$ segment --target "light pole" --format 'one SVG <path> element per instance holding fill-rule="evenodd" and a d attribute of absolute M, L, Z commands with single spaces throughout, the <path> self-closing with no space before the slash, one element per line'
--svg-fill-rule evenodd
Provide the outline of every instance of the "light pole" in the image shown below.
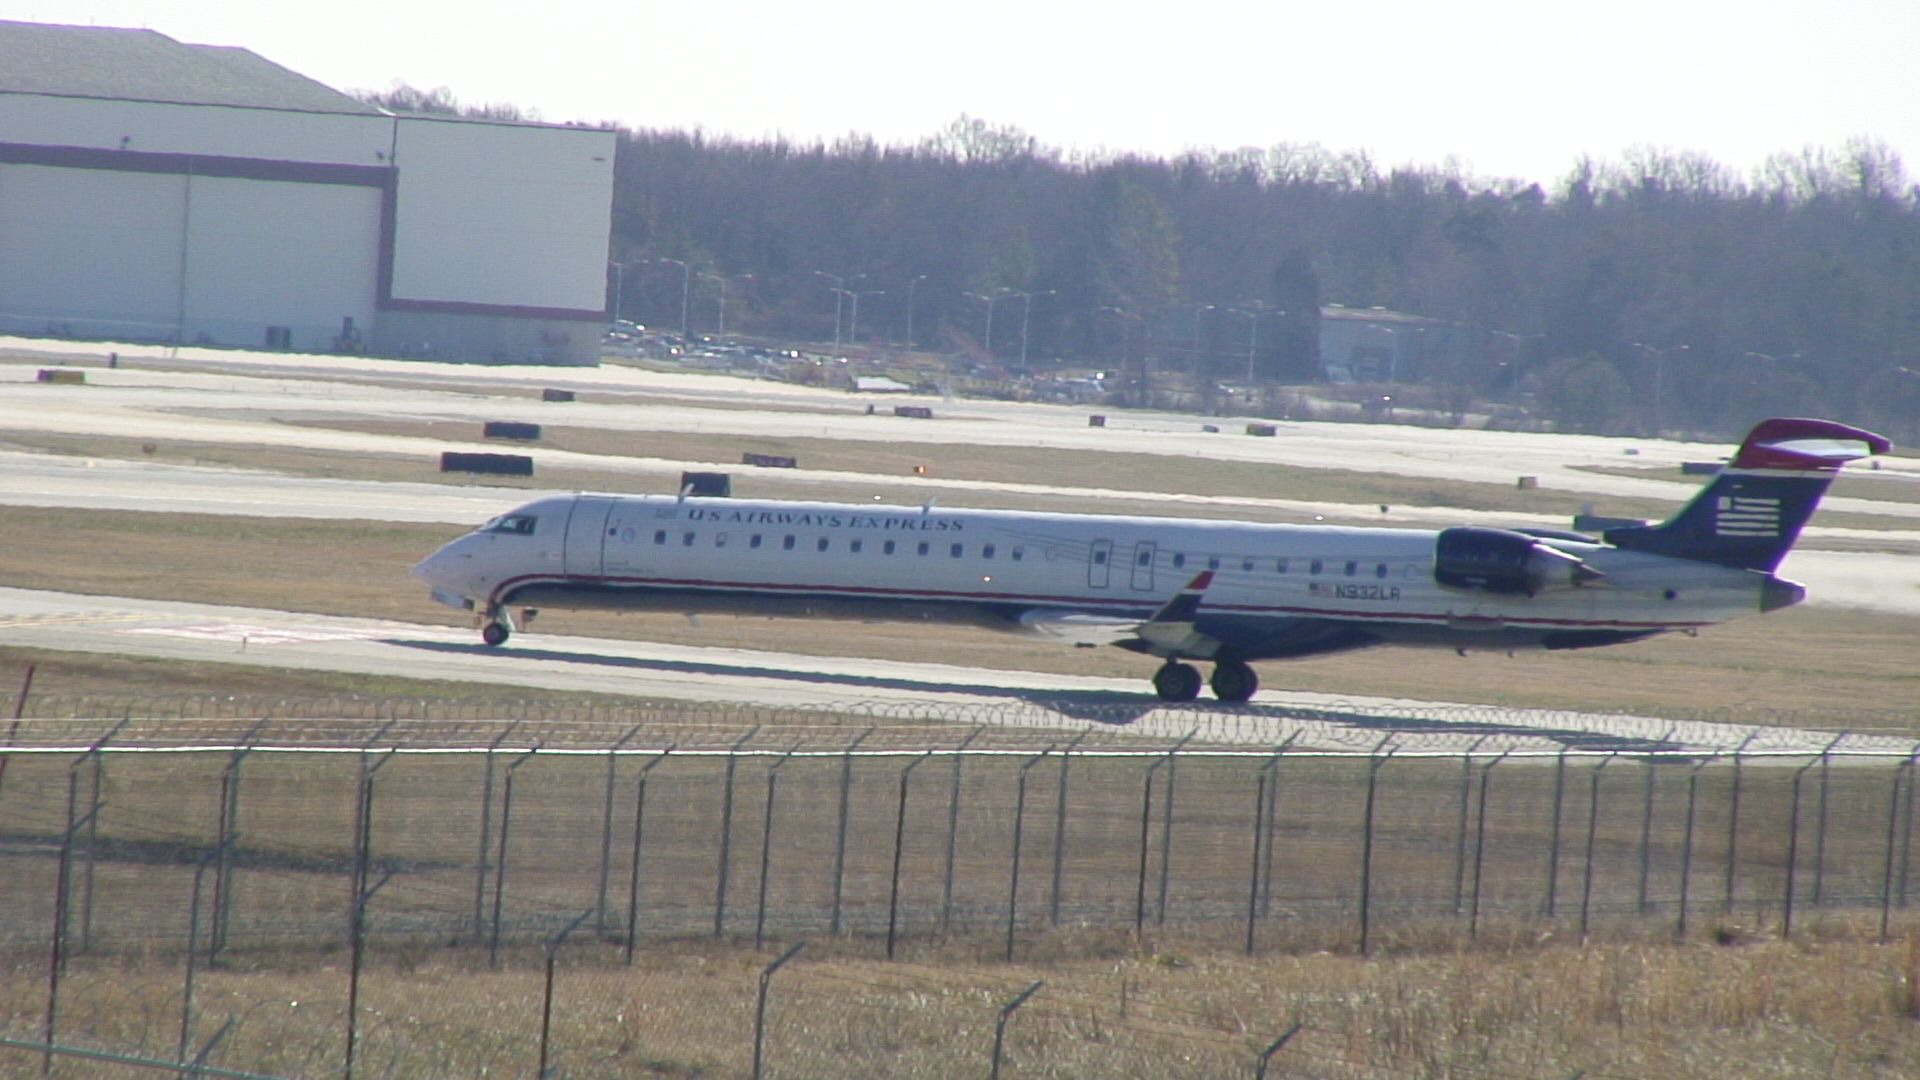
<path fill-rule="evenodd" d="M 1193 356 L 1193 371 L 1198 375 L 1202 366 L 1200 362 L 1201 354 L 1201 330 L 1202 324 L 1201 317 L 1206 312 L 1215 309 L 1216 305 L 1197 305 L 1194 313 Z"/>
<path fill-rule="evenodd" d="M 1130 346 L 1131 322 L 1140 320 L 1142 317 L 1115 306 L 1103 306 L 1098 311 L 1115 314 L 1121 321 L 1123 336 L 1122 343 L 1121 370 L 1126 373 L 1130 367 Z M 1142 370 L 1135 378 L 1136 393 L 1135 397 L 1136 405 L 1144 407 L 1146 396 L 1145 362 L 1143 357 Z"/>
<path fill-rule="evenodd" d="M 861 296 L 874 296 L 885 295 L 885 290 L 867 290 L 865 291 L 850 291 L 851 305 L 848 333 L 848 346 L 853 345 L 857 339 L 857 325 L 858 309 Z"/>
<path fill-rule="evenodd" d="M 986 305 L 985 324 L 985 332 L 982 344 L 989 358 L 993 357 L 991 338 L 994 304 L 1001 299 L 1006 299 L 1006 295 L 991 296 L 968 292 L 965 296 L 982 302 Z"/>
<path fill-rule="evenodd" d="M 1229 308 L 1229 312 L 1247 317 L 1249 321 L 1249 335 L 1247 351 L 1247 365 L 1246 380 L 1250 401 L 1255 378 L 1255 364 L 1257 349 L 1257 327 L 1260 319 L 1269 315 L 1285 317 L 1286 311 L 1270 311 Z"/>
<path fill-rule="evenodd" d="M 1026 369 L 1028 362 L 1028 348 L 1031 305 L 1032 299 L 1037 296 L 1049 296 L 1055 294 L 1055 290 L 1038 291 L 1012 294 L 1022 297 L 1025 303 L 1023 312 L 1020 361 L 1022 369 Z"/>
<path fill-rule="evenodd" d="M 613 317 L 616 324 L 622 322 L 624 289 L 624 270 L 626 264 L 616 261 L 609 261 L 609 266 L 613 269 L 615 278 L 615 296 L 613 308 Z"/>
<path fill-rule="evenodd" d="M 681 260 L 663 257 L 653 261 L 677 265 L 683 270 L 683 283 L 680 326 L 680 331 L 683 341 L 689 340 L 689 325 L 688 318 L 692 273 L 690 264 Z"/>
<path fill-rule="evenodd" d="M 816 269 L 812 273 L 827 279 L 833 283 L 832 290 L 836 298 L 835 322 L 834 327 L 834 346 L 839 346 L 841 342 L 840 332 L 841 326 L 842 295 L 846 293 L 845 286 L 848 278 Z"/>
<path fill-rule="evenodd" d="M 699 276 L 705 279 L 715 280 L 719 285 L 719 298 L 716 336 L 724 338 L 726 331 L 725 315 L 726 303 L 726 290 L 729 279 L 726 275 L 703 273 Z M 740 280 L 752 280 L 753 274 L 738 275 Z"/>
<path fill-rule="evenodd" d="M 914 295 L 918 283 L 928 277 L 924 273 L 910 278 L 907 294 L 906 305 L 906 331 L 905 336 L 907 344 L 910 350 L 915 345 L 913 328 L 914 314 Z"/>
<path fill-rule="evenodd" d="M 1686 344 L 1663 348 L 1635 341 L 1635 347 L 1653 355 L 1655 362 L 1654 395 L 1654 437 L 1660 437 L 1666 426 L 1666 414 L 1664 400 L 1664 392 L 1666 356 L 1671 353 L 1688 351 L 1691 347 Z"/>

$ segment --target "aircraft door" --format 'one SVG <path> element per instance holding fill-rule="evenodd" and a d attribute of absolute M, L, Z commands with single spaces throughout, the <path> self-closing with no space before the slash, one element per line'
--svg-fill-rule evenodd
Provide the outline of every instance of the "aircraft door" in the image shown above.
<path fill-rule="evenodd" d="M 602 559 L 607 519 L 614 501 L 610 497 L 581 495 L 575 498 L 566 529 L 563 559 L 563 573 L 569 576 L 600 576 L 603 571 Z"/>
<path fill-rule="evenodd" d="M 1110 580 L 1113 543 L 1110 539 L 1101 539 L 1093 542 L 1090 552 L 1088 567 L 1088 583 L 1091 588 L 1102 589 L 1109 587 Z"/>
<path fill-rule="evenodd" d="M 1134 549 L 1131 584 L 1134 590 L 1151 590 L 1153 587 L 1156 546 L 1153 542 L 1136 542 Z"/>

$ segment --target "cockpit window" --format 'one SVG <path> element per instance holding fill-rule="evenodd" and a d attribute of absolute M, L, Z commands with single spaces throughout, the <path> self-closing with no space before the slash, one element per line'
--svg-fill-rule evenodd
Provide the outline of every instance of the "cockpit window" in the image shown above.
<path fill-rule="evenodd" d="M 501 533 L 523 535 L 531 535 L 535 532 L 538 519 L 536 515 L 517 514 L 500 517 L 483 530 L 490 533 Z"/>

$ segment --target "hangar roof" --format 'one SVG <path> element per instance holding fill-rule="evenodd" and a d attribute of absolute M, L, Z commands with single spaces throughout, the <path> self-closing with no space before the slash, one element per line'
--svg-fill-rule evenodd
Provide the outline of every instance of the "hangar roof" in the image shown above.
<path fill-rule="evenodd" d="M 240 48 L 185 44 L 151 30 L 73 26 L 0 20 L 0 92 L 320 112 L 381 115 L 383 111 Z"/>

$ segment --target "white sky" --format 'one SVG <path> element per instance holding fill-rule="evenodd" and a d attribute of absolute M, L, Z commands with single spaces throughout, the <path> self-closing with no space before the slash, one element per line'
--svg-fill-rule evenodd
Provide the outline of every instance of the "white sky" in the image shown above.
<path fill-rule="evenodd" d="M 576 120 L 807 140 L 864 132 L 885 143 L 916 142 L 964 114 L 1023 128 L 1048 146 L 1153 152 L 1317 142 L 1335 150 L 1366 149 L 1381 166 L 1456 160 L 1472 174 L 1557 181 L 1582 153 L 1613 160 L 1634 145 L 1701 151 L 1744 174 L 1773 151 L 1837 146 L 1858 135 L 1887 142 L 1920 174 L 1920 1 L 1906 0 L 1324 0 L 1320 3 L 1142 0 L 806 0 L 543 0 L 404 0 L 285 4 L 254 0 L 0 0 L 0 19 L 151 28 L 185 42 L 239 46 L 342 90 L 447 86 L 463 103 L 512 103 L 555 123 Z"/>

